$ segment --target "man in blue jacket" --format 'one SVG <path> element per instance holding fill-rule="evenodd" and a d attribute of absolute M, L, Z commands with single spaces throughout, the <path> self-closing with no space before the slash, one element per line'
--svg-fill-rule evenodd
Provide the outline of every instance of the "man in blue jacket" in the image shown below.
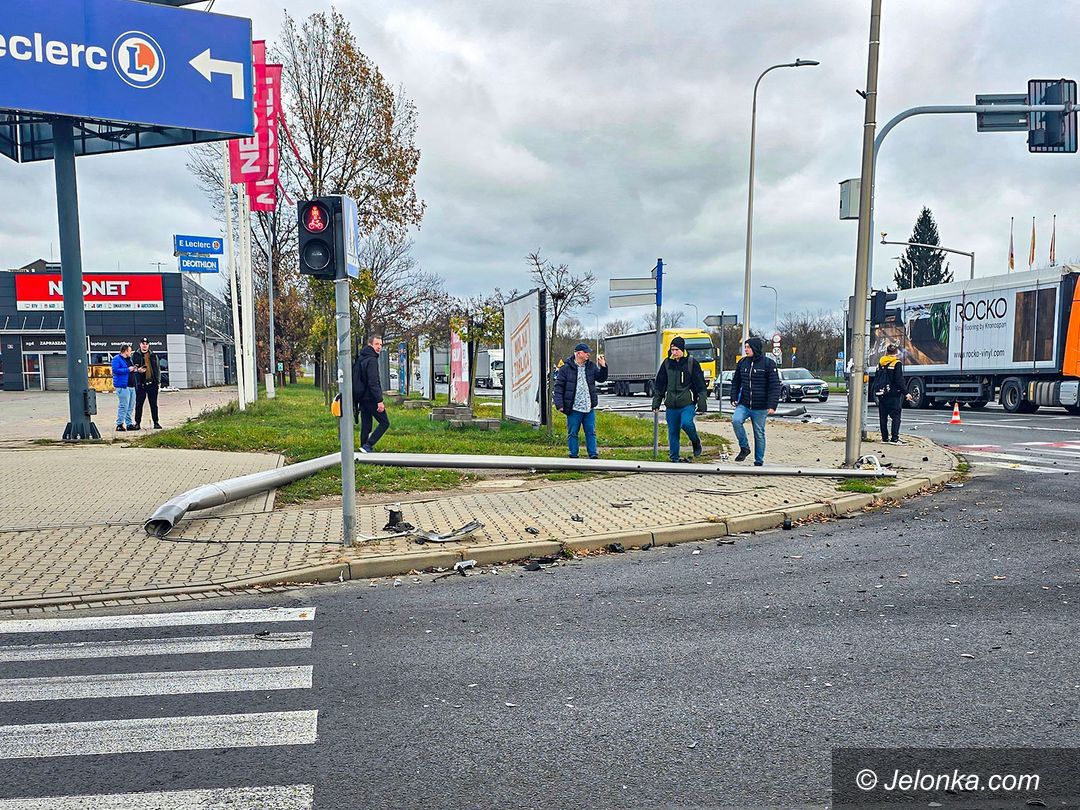
<path fill-rule="evenodd" d="M 568 428 L 567 443 L 570 458 L 577 458 L 579 453 L 579 431 L 584 428 L 588 457 L 594 459 L 598 458 L 595 409 L 598 403 L 597 384 L 607 381 L 608 371 L 604 355 L 598 355 L 596 364 L 590 358 L 591 349 L 583 342 L 576 345 L 574 354 L 566 359 L 556 373 L 553 398 L 555 407 L 566 415 Z"/>
<path fill-rule="evenodd" d="M 767 416 L 774 413 L 779 401 L 781 385 L 776 362 L 764 353 L 763 341 L 757 337 L 751 337 L 744 343 L 744 355 L 737 365 L 732 379 L 731 401 L 734 408 L 732 423 L 740 448 L 736 461 L 744 461 L 750 454 L 749 443 L 744 424 L 748 418 L 753 425 L 755 466 L 763 466 L 766 444 L 765 428 Z"/>
<path fill-rule="evenodd" d="M 130 344 L 123 344 L 119 353 L 111 360 L 113 385 L 118 397 L 118 406 L 116 422 L 116 431 L 135 430 L 131 414 L 134 402 L 135 394 L 134 382 L 132 378 L 137 368 L 131 362 L 132 349 Z"/>

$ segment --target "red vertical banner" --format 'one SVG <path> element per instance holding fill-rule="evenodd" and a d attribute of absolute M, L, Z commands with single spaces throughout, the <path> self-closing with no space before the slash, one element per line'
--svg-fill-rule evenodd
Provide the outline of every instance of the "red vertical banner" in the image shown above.
<path fill-rule="evenodd" d="M 279 171 L 279 118 L 283 114 L 281 102 L 281 87 L 282 65 L 264 65 L 264 89 L 262 101 L 265 109 L 267 157 L 265 164 L 266 173 L 262 178 L 246 183 L 252 211 L 273 211 L 276 206 L 276 193 Z"/>
<path fill-rule="evenodd" d="M 266 176 L 268 157 L 268 133 L 269 123 L 266 118 L 266 50 L 264 41 L 256 41 L 252 43 L 254 84 L 253 89 L 253 96 L 255 119 L 254 134 L 249 138 L 229 140 L 230 170 L 232 184 L 262 179 Z"/>
<path fill-rule="evenodd" d="M 468 404 L 469 380 L 468 360 L 466 354 L 466 345 L 458 334 L 452 331 L 450 337 L 450 383 L 449 400 L 451 404 Z"/>

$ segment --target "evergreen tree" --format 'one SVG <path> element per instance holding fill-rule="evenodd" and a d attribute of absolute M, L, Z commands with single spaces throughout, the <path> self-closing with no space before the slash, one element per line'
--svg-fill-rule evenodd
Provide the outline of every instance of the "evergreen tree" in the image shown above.
<path fill-rule="evenodd" d="M 942 251 L 923 247 L 909 246 L 901 258 L 894 276 L 894 285 L 897 290 L 947 283 L 953 281 L 953 275 Z M 940 237 L 937 225 L 929 208 L 923 207 L 908 241 L 927 245 L 940 245 Z"/>

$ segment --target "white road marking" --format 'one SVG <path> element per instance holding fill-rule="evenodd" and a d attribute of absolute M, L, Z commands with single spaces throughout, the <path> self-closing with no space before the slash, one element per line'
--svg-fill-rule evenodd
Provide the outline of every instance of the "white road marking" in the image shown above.
<path fill-rule="evenodd" d="M 313 668 L 308 666 L 130 673 L 0 679 L 0 703 L 52 700 L 71 700 L 95 698 L 120 698 L 155 695 L 198 694 L 297 689 L 311 689 Z"/>
<path fill-rule="evenodd" d="M 80 756 L 190 750 L 225 749 L 289 745 L 311 745 L 317 741 L 318 710 L 196 716 L 0 726 L 0 760 L 68 756 Z"/>
<path fill-rule="evenodd" d="M 86 617 L 0 621 L 0 634 L 127 629 L 202 625 L 213 626 L 229 624 L 310 621 L 315 617 L 315 607 L 301 608 L 273 608 L 238 610 L 220 610 Z"/>
<path fill-rule="evenodd" d="M 1051 458 L 1042 458 L 1032 455 L 1026 455 L 1011 453 L 1002 453 L 982 451 L 963 451 L 963 455 L 998 459 L 1008 461 L 1012 461 L 1024 463 L 1040 463 L 1067 467 L 1072 468 L 1080 468 L 1080 458 L 1076 459 L 1074 465 Z"/>
<path fill-rule="evenodd" d="M 299 649 L 310 649 L 312 642 L 312 632 L 295 633 L 269 633 L 257 636 L 252 634 L 154 639 L 115 640 L 96 642 L 65 642 L 25 645 L 0 645 L 0 662 L 16 662 L 58 660 L 217 653 L 258 652 Z"/>
<path fill-rule="evenodd" d="M 972 462 L 979 466 L 988 466 L 1005 469 L 1046 474 L 1067 474 L 1069 470 L 1044 467 L 1039 467 L 1017 463 L 997 462 Z"/>
<path fill-rule="evenodd" d="M 133 810 L 310 810 L 313 806 L 313 785 L 291 785 L 268 787 L 245 787 L 205 790 L 193 790 L 123 794 L 92 795 L 0 800 L 0 810 Z"/>

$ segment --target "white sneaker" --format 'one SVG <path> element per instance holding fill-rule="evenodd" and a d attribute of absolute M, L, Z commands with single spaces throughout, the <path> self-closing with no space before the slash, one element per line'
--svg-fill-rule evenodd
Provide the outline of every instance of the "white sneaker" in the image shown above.
<path fill-rule="evenodd" d="M 903 446 L 907 444 L 907 443 L 901 440 L 895 440 L 897 441 L 893 441 L 889 442 L 890 444 L 899 446 Z"/>

